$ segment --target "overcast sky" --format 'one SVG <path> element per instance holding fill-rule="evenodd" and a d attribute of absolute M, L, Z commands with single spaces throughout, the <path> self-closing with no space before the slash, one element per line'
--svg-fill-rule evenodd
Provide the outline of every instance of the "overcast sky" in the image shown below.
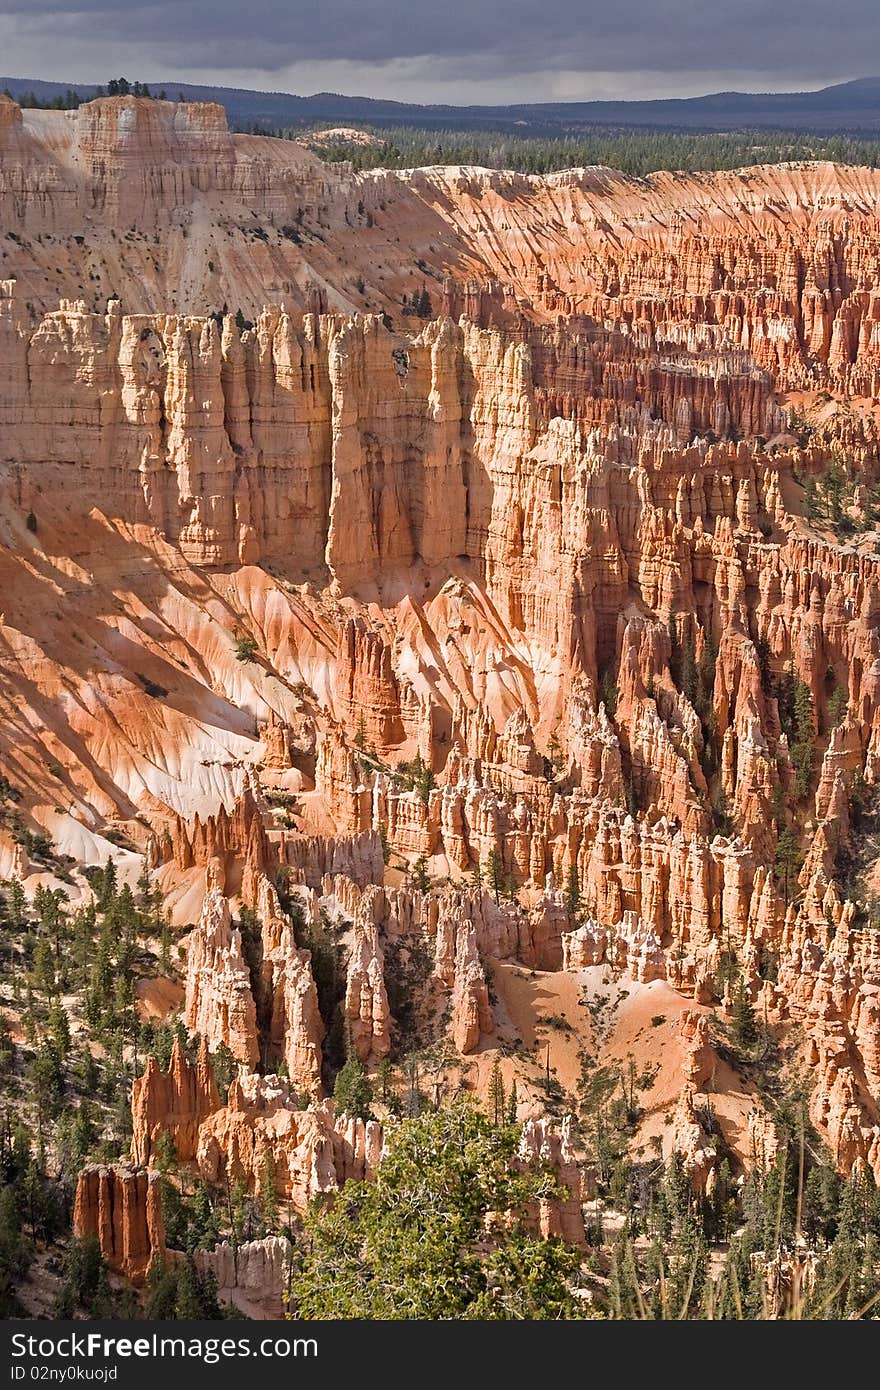
<path fill-rule="evenodd" d="M 323 90 L 417 101 L 481 102 L 684 95 L 730 88 L 757 91 L 804 89 L 880 72 L 880 0 L 0 0 L 0 67 L 5 75 L 87 82 L 124 74 L 130 79 L 205 82 L 308 94 Z"/>

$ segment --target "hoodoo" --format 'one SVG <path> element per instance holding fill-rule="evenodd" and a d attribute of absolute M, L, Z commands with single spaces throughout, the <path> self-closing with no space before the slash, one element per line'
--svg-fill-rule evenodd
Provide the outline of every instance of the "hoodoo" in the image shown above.
<path fill-rule="evenodd" d="M 805 1268 L 818 1298 L 836 1232 L 829 1193 L 874 1212 L 880 1173 L 880 283 L 880 171 L 817 162 L 633 179 L 600 167 L 532 177 L 463 166 L 355 174 L 294 141 L 231 133 L 220 106 L 122 96 L 50 113 L 0 99 L 0 887 L 25 988 L 3 994 L 10 1044 L 34 1051 L 35 1129 L 56 1124 L 59 1174 L 76 1167 L 74 1236 L 149 1299 L 191 1287 L 264 1317 L 289 1297 L 291 1239 L 360 1189 L 352 1223 L 413 1163 L 412 1134 L 486 1123 L 466 1153 L 503 1150 L 506 1177 L 478 1232 L 594 1249 L 578 1277 L 605 1311 L 629 1231 L 672 1243 L 670 1285 L 702 1285 L 707 1241 L 779 1312 Z M 754 1225 L 773 1191 L 783 1233 Z M 101 1069 L 101 1124 L 82 1097 Z M 803 1188 L 790 1215 L 786 1195 L 799 1162 Z M 10 1128 L 7 1163 L 25 1161 Z"/>

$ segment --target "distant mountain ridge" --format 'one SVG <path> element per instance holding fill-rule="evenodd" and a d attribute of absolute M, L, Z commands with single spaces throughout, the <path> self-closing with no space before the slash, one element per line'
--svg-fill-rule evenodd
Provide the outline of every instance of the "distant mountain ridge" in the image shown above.
<path fill-rule="evenodd" d="M 880 77 L 866 77 L 810 92 L 764 93 L 720 92 L 692 98 L 650 100 L 563 102 L 484 106 L 424 105 L 323 92 L 305 97 L 292 94 L 159 81 L 149 84 L 154 94 L 164 89 L 169 99 L 213 101 L 223 104 L 232 127 L 272 129 L 325 122 L 351 122 L 461 130 L 494 128 L 531 135 L 562 134 L 588 128 L 709 132 L 740 129 L 811 131 L 820 134 L 880 134 Z M 96 84 L 2 77 L 0 87 L 18 98 L 31 93 L 47 101 L 72 89 L 86 100 L 96 95 Z"/>

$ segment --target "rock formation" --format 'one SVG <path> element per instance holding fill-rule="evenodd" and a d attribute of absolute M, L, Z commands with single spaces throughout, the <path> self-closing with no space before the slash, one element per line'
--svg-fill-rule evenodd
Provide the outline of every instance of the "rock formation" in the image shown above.
<path fill-rule="evenodd" d="M 218 888 L 212 886 L 206 895 L 200 919 L 190 938 L 187 956 L 186 994 L 184 1016 L 187 1026 L 214 1047 L 222 1041 L 237 1059 L 251 1067 L 257 1062 L 259 1054 L 256 1014 L 249 968 L 243 954 L 240 930 L 233 926 L 227 901 Z"/>
<path fill-rule="evenodd" d="M 454 983 L 452 998 L 452 1034 L 457 1050 L 465 1055 L 476 1048 L 482 1035 L 494 1032 L 494 1023 L 485 976 L 476 946 L 476 932 L 467 924 L 459 933 L 455 950 Z"/>
<path fill-rule="evenodd" d="M 680 1155 L 694 1193 L 703 1196 L 709 1195 L 714 1185 L 718 1158 L 717 1147 L 706 1127 L 705 1116 L 698 1107 L 695 1087 L 691 1084 L 686 1084 L 682 1091 L 679 1101 L 673 1116 L 669 1140 L 670 1152 Z"/>
<path fill-rule="evenodd" d="M 155 1156 L 157 1142 L 164 1133 L 169 1136 L 179 1160 L 191 1161 L 197 1152 L 199 1127 L 204 1119 L 220 1106 L 206 1041 L 203 1037 L 195 1067 L 189 1063 L 177 1038 L 174 1042 L 168 1069 L 163 1072 L 154 1056 L 148 1058 L 142 1075 L 134 1080 L 132 1086 L 132 1138 L 131 1157 L 135 1164 L 147 1167 Z"/>
<path fill-rule="evenodd" d="M 199 1172 L 210 1182 L 243 1180 L 252 1191 L 258 1191 L 268 1155 L 272 1158 L 278 1193 L 302 1210 L 313 1197 L 334 1191 L 350 1178 L 362 1179 L 370 1175 L 382 1154 L 382 1130 L 378 1122 L 334 1117 L 332 1107 L 317 1105 L 299 1111 L 296 1097 L 285 1083 L 274 1077 L 261 1078 L 250 1073 L 233 1082 L 226 1105 L 209 1116 L 200 1129 L 196 1161 Z"/>
<path fill-rule="evenodd" d="M 158 1173 L 126 1164 L 87 1166 L 79 1175 L 74 1206 L 73 1231 L 78 1238 L 95 1237 L 109 1268 L 128 1277 L 136 1284 L 143 1281 L 154 1258 L 162 1257 L 165 1252 L 165 1238 Z"/>
<path fill-rule="evenodd" d="M 362 1061 L 384 1057 L 390 1050 L 390 1014 L 384 977 L 383 958 L 376 927 L 372 920 L 371 895 L 366 895 L 355 919 L 353 944 L 349 956 L 344 1008 L 344 1015 L 355 1055 Z"/>
<path fill-rule="evenodd" d="M 178 1045 L 166 1071 L 151 1060 L 133 1087 L 133 1160 L 153 1164 L 161 1135 L 208 1181 L 239 1177 L 254 1191 L 270 1157 L 281 1193 L 298 1205 L 376 1167 L 381 1129 L 336 1115 L 322 1098 L 339 1029 L 369 1070 L 398 1050 L 407 1026 L 427 1045 L 451 1038 L 456 1080 L 529 1028 L 486 976 L 499 968 L 509 986 L 547 974 L 561 993 L 624 977 L 637 1000 L 674 991 L 688 1001 L 670 1052 L 675 1079 L 663 1143 L 682 1152 L 696 1192 L 712 1188 L 719 1147 L 704 1095 L 721 1069 L 702 1009 L 744 995 L 811 1077 L 810 1119 L 843 1174 L 866 1164 L 880 1180 L 880 983 L 870 819 L 880 771 L 880 480 L 877 171 L 815 163 L 633 180 L 602 168 L 531 177 L 464 168 L 362 173 L 326 165 L 298 143 L 230 133 L 220 107 L 118 98 L 85 103 L 74 113 L 24 111 L 0 97 L 0 202 L 6 234 L 1 292 L 0 761 L 18 800 L 0 830 L 1 871 L 35 883 L 34 836 L 45 835 L 78 865 L 99 865 L 124 842 L 143 854 L 186 939 L 184 1026 L 201 1040 L 195 1065 Z M 111 1265 L 141 1277 L 162 1239 L 140 1169 L 87 1169 L 77 1200 L 80 1230 L 97 1232 Z M 579 1240 L 571 1141 L 533 1114 L 523 1157 L 568 1172 L 572 1203 L 537 1215 L 539 1224 Z M 743 1166 L 771 1164 L 779 1136 L 753 1095 L 725 1136 Z M 426 322 L 403 322 L 413 265 L 437 287 Z M 221 1105 L 208 1058 L 223 1043 L 242 1068 Z"/>
<path fill-rule="evenodd" d="M 571 1135 L 572 1119 L 571 1115 L 564 1117 L 558 1132 L 547 1120 L 529 1121 L 524 1125 L 517 1157 L 524 1167 L 533 1171 L 551 1171 L 563 1195 L 539 1199 L 533 1217 L 542 1235 L 559 1237 L 574 1245 L 583 1245 L 585 1241 L 582 1200 L 585 1195 L 581 1173 L 577 1163 Z"/>
<path fill-rule="evenodd" d="M 682 1068 L 686 1083 L 700 1091 L 713 1076 L 717 1065 L 717 1058 L 709 1038 L 709 1021 L 706 1015 L 685 1009 L 679 1017 L 680 1036 L 684 1055 Z"/>
<path fill-rule="evenodd" d="M 281 1317 L 284 1309 L 284 1297 L 289 1278 L 291 1247 L 287 1239 L 280 1236 L 268 1236 L 261 1239 L 244 1242 L 235 1249 L 226 1240 L 211 1250 L 197 1250 L 194 1256 L 196 1267 L 202 1275 L 209 1271 L 216 1277 L 219 1297 L 239 1308 L 246 1317 L 262 1319 L 276 1319 Z"/>

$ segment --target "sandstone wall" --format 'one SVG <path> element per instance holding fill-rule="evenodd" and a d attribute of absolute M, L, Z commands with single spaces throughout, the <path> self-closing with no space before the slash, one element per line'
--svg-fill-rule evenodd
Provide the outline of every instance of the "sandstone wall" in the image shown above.
<path fill-rule="evenodd" d="M 143 1281 L 153 1259 L 165 1255 L 165 1239 L 158 1173 L 126 1164 L 88 1166 L 78 1177 L 73 1219 L 73 1232 L 78 1238 L 95 1237 L 109 1268 L 139 1283 Z"/>

